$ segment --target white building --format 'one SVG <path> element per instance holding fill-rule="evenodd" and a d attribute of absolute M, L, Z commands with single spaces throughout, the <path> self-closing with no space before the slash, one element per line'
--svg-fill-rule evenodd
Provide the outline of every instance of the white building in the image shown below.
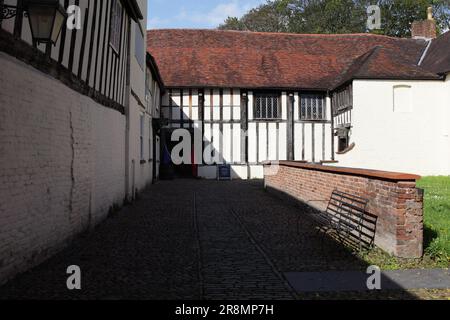
<path fill-rule="evenodd" d="M 203 30 L 152 30 L 148 32 L 148 49 L 157 62 L 167 89 L 162 101 L 162 115 L 169 120 L 165 139 L 169 150 L 177 143 L 170 141 L 172 132 L 179 127 L 201 132 L 205 149 L 209 148 L 219 154 L 216 163 L 207 163 L 204 158 L 198 160 L 197 176 L 209 178 L 217 178 L 217 162 L 231 165 L 233 178 L 262 178 L 262 163 L 266 161 L 291 160 L 382 170 L 403 171 L 427 175 L 450 175 L 449 111 L 450 82 L 448 78 L 450 67 L 449 32 L 434 40 L 436 33 L 434 20 L 430 20 L 414 23 L 413 38 L 405 39 L 369 34 L 329 35 L 315 35 Z M 197 171 L 181 167 L 176 170 L 179 175 Z M 201 127 L 195 128 L 195 121 L 201 122 Z"/>
<path fill-rule="evenodd" d="M 44 260 L 61 248 L 79 233 L 93 227 L 127 199 L 131 199 L 136 189 L 140 189 L 152 180 L 150 174 L 140 167 L 140 114 L 146 110 L 146 58 L 145 37 L 147 1 L 128 1 L 60 0 L 61 10 L 69 13 L 68 25 L 64 22 L 55 44 L 39 44 L 32 36 L 28 15 L 23 15 L 22 1 L 2 0 L 4 4 L 15 6 L 19 4 L 17 15 L 1 21 L 0 32 L 0 283 L 20 272 Z"/>

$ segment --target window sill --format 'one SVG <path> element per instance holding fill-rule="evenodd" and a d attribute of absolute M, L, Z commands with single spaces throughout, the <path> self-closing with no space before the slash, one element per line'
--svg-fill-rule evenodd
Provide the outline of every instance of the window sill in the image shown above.
<path fill-rule="evenodd" d="M 319 162 L 323 165 L 330 164 L 335 164 L 339 163 L 339 161 L 333 160 L 327 160 Z"/>
<path fill-rule="evenodd" d="M 348 153 L 354 149 L 356 145 L 354 144 L 356 143 L 351 143 L 353 144 L 350 144 L 347 148 L 342 151 L 340 151 L 336 152 L 336 154 L 341 155 L 347 154 Z"/>

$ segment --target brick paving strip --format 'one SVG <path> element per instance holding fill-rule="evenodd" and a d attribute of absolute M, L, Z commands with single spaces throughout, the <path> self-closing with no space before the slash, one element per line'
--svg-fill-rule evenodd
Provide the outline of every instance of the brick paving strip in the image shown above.
<path fill-rule="evenodd" d="M 293 272 L 284 274 L 289 282 L 295 289 L 298 293 L 315 292 L 331 292 L 354 291 L 367 291 L 366 283 L 368 276 L 366 273 L 358 271 L 349 272 L 343 271 L 336 271 L 332 272 L 303 272 L 297 273 Z M 424 269 L 422 270 L 408 270 L 382 271 L 381 276 L 381 290 L 400 290 L 423 289 L 450 289 L 450 271 L 447 269 Z"/>

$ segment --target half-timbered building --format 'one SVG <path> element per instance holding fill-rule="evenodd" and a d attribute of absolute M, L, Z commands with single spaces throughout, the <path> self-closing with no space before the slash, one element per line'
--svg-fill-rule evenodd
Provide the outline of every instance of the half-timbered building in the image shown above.
<path fill-rule="evenodd" d="M 148 50 L 155 56 L 167 89 L 162 101 L 162 114 L 170 121 L 166 130 L 168 142 L 173 131 L 179 128 L 201 131 L 205 149 L 217 154 L 212 164 L 198 158 L 198 177 L 217 178 L 217 163 L 223 163 L 231 165 L 233 176 L 241 178 L 261 178 L 263 174 L 262 165 L 265 161 L 290 160 L 398 171 L 410 171 L 425 174 L 450 174 L 448 149 L 450 124 L 448 113 L 449 98 L 444 75 L 421 64 L 427 54 L 427 48 L 443 38 L 448 39 L 448 33 L 435 40 L 433 36 L 416 34 L 414 38 L 404 39 L 370 34 L 316 35 L 209 30 L 149 30 L 148 35 Z M 429 127 L 441 118 L 439 126 Z"/>

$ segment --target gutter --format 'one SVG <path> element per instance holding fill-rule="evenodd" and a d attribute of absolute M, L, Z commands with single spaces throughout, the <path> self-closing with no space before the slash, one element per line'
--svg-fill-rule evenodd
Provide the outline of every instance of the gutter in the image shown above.
<path fill-rule="evenodd" d="M 143 20 L 143 18 L 144 18 L 141 10 L 136 0 L 121 0 L 121 2 L 127 12 L 132 19 L 136 22 L 138 22 L 138 20 Z"/>
<path fill-rule="evenodd" d="M 147 66 L 150 68 L 152 74 L 156 79 L 156 80 L 159 84 L 161 91 L 162 94 L 166 93 L 165 92 L 165 88 L 164 82 L 162 78 L 158 67 L 156 62 L 151 54 L 147 52 L 146 57 Z"/>

